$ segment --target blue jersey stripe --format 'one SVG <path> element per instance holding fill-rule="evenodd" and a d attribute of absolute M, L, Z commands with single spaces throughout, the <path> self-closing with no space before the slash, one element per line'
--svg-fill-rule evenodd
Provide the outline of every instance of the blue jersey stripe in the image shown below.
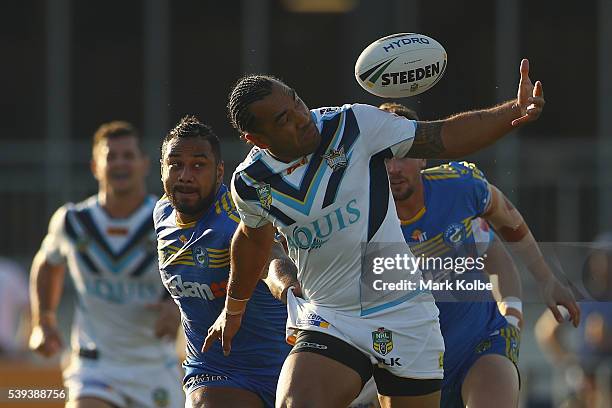
<path fill-rule="evenodd" d="M 392 150 L 388 148 L 373 156 L 370 160 L 370 188 L 369 205 L 367 242 L 369 242 L 379 229 L 386 217 L 389 205 L 389 182 L 385 163 L 385 159 L 392 157 Z"/>

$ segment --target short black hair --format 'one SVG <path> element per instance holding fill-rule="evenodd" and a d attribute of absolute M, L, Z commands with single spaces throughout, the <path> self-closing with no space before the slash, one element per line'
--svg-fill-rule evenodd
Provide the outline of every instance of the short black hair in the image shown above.
<path fill-rule="evenodd" d="M 243 77 L 236 83 L 229 95 L 228 108 L 228 116 L 232 126 L 242 134 L 254 130 L 254 117 L 248 108 L 250 104 L 264 98 L 272 93 L 272 87 L 275 83 L 286 86 L 281 80 L 270 75 L 252 74 Z"/>
<path fill-rule="evenodd" d="M 219 139 L 210 126 L 201 122 L 195 115 L 185 115 L 174 128 L 169 131 L 162 141 L 161 150 L 161 157 L 163 159 L 166 148 L 170 141 L 176 138 L 191 138 L 198 137 L 209 142 L 211 146 L 212 152 L 218 164 L 221 160 L 221 151 Z"/>
<path fill-rule="evenodd" d="M 419 120 L 417 113 L 413 110 L 401 104 L 394 102 L 388 102 L 380 105 L 379 108 L 380 109 L 402 116 L 408 119 L 415 120 Z"/>

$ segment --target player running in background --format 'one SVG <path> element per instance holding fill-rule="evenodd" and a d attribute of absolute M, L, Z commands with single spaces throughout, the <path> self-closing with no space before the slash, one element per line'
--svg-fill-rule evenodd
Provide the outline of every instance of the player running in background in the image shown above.
<path fill-rule="evenodd" d="M 71 365 L 64 371 L 64 380 L 70 396 L 70 406 L 91 408 L 122 407 L 181 406 L 184 400 L 180 385 L 180 372 L 174 347 L 179 321 L 179 313 L 172 301 L 166 296 L 157 271 L 155 241 L 152 216 L 156 198 L 146 194 L 145 181 L 150 162 L 140 146 L 140 138 L 136 128 L 125 122 L 117 121 L 101 125 L 94 135 L 91 170 L 99 185 L 99 193 L 78 204 L 68 203 L 59 208 L 51 219 L 48 233 L 33 261 L 31 272 L 31 289 L 33 328 L 29 347 L 48 358 L 62 349 L 62 342 L 57 324 L 56 312 L 60 299 L 67 265 L 75 286 L 78 300 L 73 325 Z"/>
<path fill-rule="evenodd" d="M 222 311 L 225 303 L 230 264 L 230 242 L 240 220 L 227 187 L 222 183 L 224 166 L 221 156 L 219 140 L 210 127 L 200 122 L 194 117 L 186 116 L 165 137 L 161 150 L 162 178 L 165 194 L 157 203 L 154 214 L 158 244 L 160 273 L 164 284 L 181 310 L 183 327 L 187 343 L 184 386 L 190 406 L 211 408 L 238 407 L 273 407 L 278 377 L 284 360 L 290 349 L 285 340 L 286 309 L 282 303 L 273 298 L 264 282 L 259 280 L 245 313 L 242 331 L 235 338 L 233 352 L 226 357 L 218 343 L 207 354 L 201 351 L 206 336 L 211 326 Z M 279 256 L 288 260 L 280 247 Z"/>
<path fill-rule="evenodd" d="M 561 315 L 556 305 L 563 305 L 570 310 L 574 325 L 578 323 L 579 311 L 571 292 L 560 284 L 548 267 L 531 232 L 518 211 L 496 187 L 488 183 L 474 164 L 454 162 L 425 170 L 425 159 L 393 158 L 386 162 L 391 187 L 403 233 L 415 256 L 429 258 L 461 257 L 474 259 L 479 255 L 473 232 L 473 221 L 480 217 L 492 225 L 503 240 L 521 249 L 515 253 L 529 269 L 544 295 L 547 306 L 555 313 Z M 479 296 L 471 301 L 474 294 L 458 291 L 455 287 L 454 299 L 444 297 L 436 303 L 440 311 L 440 324 L 446 347 L 444 358 L 444 374 L 441 407 L 516 407 L 518 403 L 519 380 L 518 367 L 519 330 L 503 318 L 491 296 Z M 484 275 L 475 268 L 467 271 L 432 271 L 434 281 L 465 279 L 472 281 L 484 279 Z M 383 104 L 380 108 L 411 119 L 416 119 L 416 114 L 400 104 Z M 519 325 L 518 315 L 514 314 L 507 317 Z M 493 263 L 501 264 L 500 259 L 492 259 Z M 508 304 L 507 298 L 501 305 Z"/>
<path fill-rule="evenodd" d="M 241 323 L 241 314 L 259 279 L 259 272 L 264 265 L 277 227 L 287 240 L 291 258 L 297 263 L 304 300 L 288 295 L 289 326 L 299 330 L 295 345 L 283 368 L 277 393 L 278 406 L 308 406 L 326 407 L 347 406 L 357 395 L 365 382 L 374 374 L 384 406 L 438 406 L 442 374 L 441 359 L 443 343 L 431 294 L 423 292 L 372 303 L 360 298 L 361 250 L 363 244 L 373 247 L 382 242 L 403 243 L 402 253 L 410 253 L 401 231 L 390 192 L 384 160 L 393 157 L 456 157 L 473 152 L 492 143 L 518 125 L 538 119 L 544 103 L 541 83 L 532 84 L 528 77 L 528 61 L 522 60 L 518 99 L 487 110 L 460 114 L 446 120 L 431 122 L 413 122 L 370 106 L 359 104 L 309 110 L 294 90 L 275 78 L 260 75 L 248 76 L 240 80 L 231 93 L 229 104 L 230 118 L 243 137 L 256 146 L 235 172 L 232 182 L 232 193 L 242 220 L 232 243 L 232 268 L 226 305 L 207 338 L 207 347 L 219 338 L 228 352 Z M 418 280 L 418 272 L 411 279 Z"/>

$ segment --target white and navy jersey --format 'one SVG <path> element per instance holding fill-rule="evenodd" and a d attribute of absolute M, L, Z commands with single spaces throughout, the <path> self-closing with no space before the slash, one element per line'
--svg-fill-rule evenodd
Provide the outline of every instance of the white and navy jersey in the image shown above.
<path fill-rule="evenodd" d="M 77 205 L 69 203 L 59 208 L 51 219 L 48 234 L 44 240 L 41 249 L 47 262 L 54 264 L 67 264 L 77 292 L 77 305 L 73 324 L 72 345 L 73 349 L 96 350 L 101 358 L 123 361 L 166 361 L 174 354 L 173 345 L 154 336 L 154 326 L 158 313 L 146 306 L 160 301 L 165 290 L 160 280 L 157 265 L 156 239 L 152 217 L 156 200 L 155 196 L 148 196 L 140 208 L 127 218 L 118 219 L 110 217 L 98 203 L 97 197 L 93 196 Z"/>
<path fill-rule="evenodd" d="M 355 104 L 334 108 L 323 108 L 312 110 L 311 115 L 321 134 L 321 143 L 314 153 L 289 163 L 278 161 L 266 150 L 253 148 L 245 160 L 235 171 L 232 181 L 232 193 L 242 221 L 248 226 L 255 228 L 270 222 L 286 237 L 290 256 L 298 267 L 298 275 L 305 298 L 310 302 L 349 314 L 366 314 L 360 302 L 361 245 L 377 242 L 405 244 L 390 189 L 384 160 L 393 156 L 404 156 L 411 147 L 416 127 L 415 122 L 368 105 Z"/>

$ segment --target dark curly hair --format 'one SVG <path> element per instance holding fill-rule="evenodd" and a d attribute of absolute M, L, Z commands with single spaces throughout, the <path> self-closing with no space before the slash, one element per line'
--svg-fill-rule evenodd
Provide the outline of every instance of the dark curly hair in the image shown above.
<path fill-rule="evenodd" d="M 164 157 L 165 151 L 170 141 L 176 138 L 189 138 L 198 137 L 209 142 L 211 146 L 214 157 L 218 163 L 221 159 L 221 151 L 219 139 L 210 126 L 203 123 L 195 116 L 191 115 L 185 115 L 173 129 L 171 129 L 163 139 L 161 147 L 161 156 Z"/>

